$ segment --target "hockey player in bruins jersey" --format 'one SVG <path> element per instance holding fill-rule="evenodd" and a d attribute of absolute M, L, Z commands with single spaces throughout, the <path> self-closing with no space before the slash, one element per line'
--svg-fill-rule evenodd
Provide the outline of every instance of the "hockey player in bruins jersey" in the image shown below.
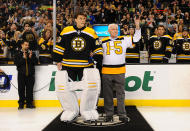
<path fill-rule="evenodd" d="M 171 57 L 172 47 L 172 37 L 171 37 L 168 35 L 164 35 L 165 31 L 165 27 L 163 25 L 159 25 L 157 29 L 157 35 L 155 35 L 151 36 L 148 44 L 149 58 L 149 62 L 152 63 L 168 63 L 169 58 Z"/>
<path fill-rule="evenodd" d="M 57 95 L 60 102 L 63 108 L 63 112 L 60 119 L 65 122 L 72 122 L 79 115 L 79 111 L 84 121 L 90 122 L 98 120 L 99 116 L 96 109 L 97 101 L 99 96 L 100 88 L 100 75 L 98 69 L 92 68 L 87 68 L 92 66 L 94 64 L 89 61 L 91 52 L 93 54 L 93 58 L 97 63 L 101 65 L 102 61 L 102 56 L 103 52 L 101 44 L 99 44 L 98 37 L 93 29 L 85 26 L 86 22 L 86 15 L 80 12 L 75 15 L 75 19 L 76 25 L 70 26 L 64 28 L 60 35 L 60 42 L 56 44 L 56 45 L 53 51 L 53 58 L 56 63 L 57 61 L 58 72 L 56 72 L 55 81 Z M 80 101 L 80 108 L 79 108 L 77 96 L 75 91 L 79 89 L 82 90 Z M 79 82 L 76 82 L 78 77 Z M 60 69 L 63 68 L 63 70 Z"/>
<path fill-rule="evenodd" d="M 127 48 L 126 55 L 126 63 L 139 63 L 140 61 L 140 40 L 136 42 L 134 42 L 132 43 L 132 47 Z M 132 24 L 130 24 L 129 27 L 129 35 L 130 35 L 134 36 L 135 32 L 135 26 Z"/>
<path fill-rule="evenodd" d="M 182 37 L 178 37 L 177 39 L 174 39 L 174 46 L 173 53 L 176 54 L 176 63 L 190 63 L 190 39 L 189 34 L 188 30 L 189 31 L 187 27 L 183 27 Z"/>
<path fill-rule="evenodd" d="M 110 33 L 110 37 L 106 37 L 101 40 L 102 41 L 103 51 L 103 57 L 102 78 L 103 88 L 104 104 L 104 108 L 106 115 L 105 122 L 108 122 L 113 121 L 114 110 L 113 99 L 113 89 L 114 87 L 116 91 L 117 103 L 117 110 L 119 118 L 120 121 L 124 122 L 128 122 L 129 120 L 127 116 L 126 115 L 124 99 L 125 101 L 125 93 L 124 89 L 125 83 L 125 74 L 126 70 L 125 65 L 125 58 L 126 50 L 127 48 L 132 46 L 132 40 L 133 38 L 134 42 L 139 41 L 141 37 L 141 31 L 139 26 L 136 26 L 136 30 L 135 34 L 132 39 L 132 36 L 118 36 L 118 25 L 116 24 L 110 24 L 108 27 L 108 32 Z M 139 25 L 139 20 L 136 20 L 138 24 L 136 25 Z"/>

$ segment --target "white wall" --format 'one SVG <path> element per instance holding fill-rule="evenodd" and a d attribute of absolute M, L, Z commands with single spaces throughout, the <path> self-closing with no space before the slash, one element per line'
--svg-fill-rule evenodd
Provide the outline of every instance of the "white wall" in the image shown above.
<path fill-rule="evenodd" d="M 190 65 L 180 65 L 174 64 L 170 65 L 166 65 L 162 64 L 164 65 L 127 65 L 126 68 L 127 73 L 126 74 L 126 80 L 133 79 L 137 80 L 137 84 L 134 80 L 129 81 L 128 86 L 129 87 L 125 87 L 126 91 L 126 99 L 131 99 L 129 100 L 137 99 L 141 100 L 146 99 L 150 100 L 161 99 L 179 99 L 186 100 L 190 99 Z M 52 72 L 57 70 L 55 65 L 50 65 L 48 66 L 37 66 L 36 69 L 36 79 L 34 91 L 35 91 L 35 99 L 38 100 L 57 100 L 57 95 L 56 97 L 55 91 L 49 91 L 51 78 L 55 78 L 52 76 Z M 17 81 L 17 71 L 15 66 L 1 66 L 0 68 L 4 70 L 8 75 L 12 75 L 11 86 L 10 90 L 4 93 L 0 89 L 0 100 L 18 100 Z M 141 80 L 141 84 L 138 89 L 133 86 L 140 83 Z M 0 82 L 4 81 L 3 80 L 0 76 Z M 144 78 L 144 74 L 146 74 L 145 79 Z M 142 86 L 143 84 L 143 80 L 144 82 L 144 86 Z M 146 84 L 148 81 L 148 87 Z"/>

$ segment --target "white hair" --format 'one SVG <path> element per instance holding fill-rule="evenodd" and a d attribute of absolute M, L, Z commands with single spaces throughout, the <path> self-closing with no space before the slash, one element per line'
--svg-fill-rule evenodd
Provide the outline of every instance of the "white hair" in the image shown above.
<path fill-rule="evenodd" d="M 108 31 L 111 27 L 115 27 L 114 26 L 118 28 L 118 24 L 113 23 L 108 25 Z"/>

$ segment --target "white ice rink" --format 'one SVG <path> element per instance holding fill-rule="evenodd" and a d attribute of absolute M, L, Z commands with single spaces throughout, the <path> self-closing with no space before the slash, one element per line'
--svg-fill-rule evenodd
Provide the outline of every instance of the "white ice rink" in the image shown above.
<path fill-rule="evenodd" d="M 0 131 L 40 131 L 50 123 L 62 110 L 61 108 L 55 107 L 41 107 L 34 109 L 28 109 L 20 110 L 18 111 L 16 107 L 11 107 L 7 108 L 1 107 L 0 110 Z M 155 131 L 190 131 L 190 107 L 138 107 L 138 109 Z"/>

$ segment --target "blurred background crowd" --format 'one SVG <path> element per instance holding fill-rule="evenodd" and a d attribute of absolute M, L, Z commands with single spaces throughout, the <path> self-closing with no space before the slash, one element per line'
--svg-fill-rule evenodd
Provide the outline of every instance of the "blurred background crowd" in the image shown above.
<path fill-rule="evenodd" d="M 105 24 L 116 23 L 120 25 L 121 29 L 121 35 L 125 35 L 129 34 L 129 25 L 134 23 L 134 18 L 140 18 L 140 25 L 142 32 L 142 43 L 143 47 L 142 50 L 146 50 L 146 45 L 151 36 L 154 35 L 156 27 L 159 25 L 164 25 L 166 29 L 166 33 L 172 37 L 176 37 L 177 33 L 181 33 L 184 25 L 188 27 L 190 26 L 190 0 L 122 0 L 57 0 L 56 3 L 57 4 L 56 21 L 57 38 L 64 27 L 74 24 L 74 14 L 78 11 L 83 9 L 87 16 L 87 26 L 92 27 L 96 24 Z M 13 64 L 13 59 L 15 51 L 20 49 L 20 43 L 24 40 L 29 41 L 30 45 L 30 49 L 34 51 L 39 58 L 39 64 L 52 64 L 51 55 L 53 48 L 53 1 L 43 0 L 0 0 L 0 64 Z"/>

